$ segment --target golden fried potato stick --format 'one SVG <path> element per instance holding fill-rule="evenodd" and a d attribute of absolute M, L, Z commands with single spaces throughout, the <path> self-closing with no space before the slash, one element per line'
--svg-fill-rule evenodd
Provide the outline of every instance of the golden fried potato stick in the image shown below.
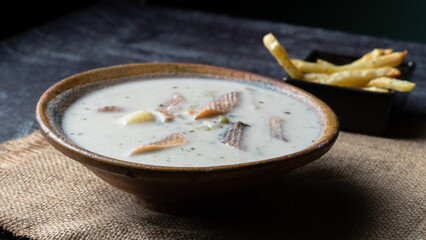
<path fill-rule="evenodd" d="M 373 86 L 369 86 L 371 87 L 362 87 L 361 89 L 374 92 L 378 92 L 389 93 L 389 89 L 382 88 Z"/>
<path fill-rule="evenodd" d="M 269 51 L 275 58 L 277 61 L 293 79 L 303 79 L 303 72 L 296 68 L 289 59 L 288 55 L 285 49 L 278 41 L 272 33 L 269 33 L 264 36 L 263 41 L 265 46 Z"/>
<path fill-rule="evenodd" d="M 330 74 L 318 73 L 306 73 L 303 80 L 319 83 L 333 85 L 359 88 L 364 86 L 367 82 L 375 78 L 386 76 L 387 77 L 399 77 L 401 72 L 397 69 L 392 67 L 383 67 L 381 68 L 374 68 L 364 69 L 348 70 L 334 73 Z"/>
<path fill-rule="evenodd" d="M 353 63 L 357 63 L 372 60 L 370 59 L 375 59 L 375 58 L 380 56 L 389 54 L 393 52 L 393 49 L 382 49 L 376 48 L 371 51 L 372 52 L 367 53 L 360 58 L 354 61 Z"/>
<path fill-rule="evenodd" d="M 336 66 L 336 65 L 323 59 L 320 59 L 320 58 L 316 60 L 316 63 L 321 65 L 332 66 Z"/>
<path fill-rule="evenodd" d="M 376 57 L 389 54 L 393 52 L 393 49 L 383 49 L 375 48 L 375 49 L 365 54 L 360 58 L 352 62 L 353 63 L 357 63 L 367 61 L 376 58 Z M 320 58 L 316 60 L 316 63 L 321 65 L 336 66 L 336 65 L 323 59 L 320 59 Z"/>
<path fill-rule="evenodd" d="M 306 73 L 304 74 L 304 78 L 303 80 L 311 82 L 320 83 L 326 81 L 326 79 L 330 78 L 331 74 L 321 73 Z"/>
<path fill-rule="evenodd" d="M 400 65 L 404 59 L 407 54 L 407 51 L 403 51 L 401 52 L 395 52 L 375 57 L 368 60 L 358 62 L 354 62 L 350 64 L 344 65 L 342 66 L 343 68 L 352 69 L 375 68 L 382 67 L 386 66 L 393 67 Z"/>
<path fill-rule="evenodd" d="M 378 87 L 383 88 L 390 89 L 402 92 L 407 92 L 413 90 L 415 86 L 415 83 L 409 81 L 392 78 L 386 77 L 380 77 L 374 79 L 370 81 L 365 85 L 368 87 Z"/>
<path fill-rule="evenodd" d="M 290 59 L 291 62 L 296 68 L 305 73 L 332 73 L 336 72 L 341 71 L 343 70 L 341 66 L 333 65 L 327 65 L 310 62 L 298 59 Z"/>
<path fill-rule="evenodd" d="M 290 59 L 294 66 L 303 72 L 326 73 L 331 73 L 343 71 L 348 70 L 365 69 L 370 68 L 376 68 L 388 66 L 389 67 L 393 67 L 397 66 L 401 64 L 407 54 L 407 50 L 402 52 L 397 52 L 391 53 L 366 60 L 355 62 L 349 64 L 343 65 L 338 65 L 320 64 L 297 59 Z"/>

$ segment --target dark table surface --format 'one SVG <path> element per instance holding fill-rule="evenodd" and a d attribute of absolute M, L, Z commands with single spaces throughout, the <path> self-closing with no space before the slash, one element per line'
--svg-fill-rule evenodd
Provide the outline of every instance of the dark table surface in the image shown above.
<path fill-rule="evenodd" d="M 64 16 L 15 36 L 0 41 L 0 126 L 0 142 L 25 136 L 38 128 L 33 115 L 37 100 L 48 87 L 65 77 L 91 69 L 113 65 L 140 62 L 183 62 L 209 64 L 253 72 L 282 80 L 285 73 L 262 44 L 262 37 L 271 31 L 287 49 L 290 56 L 296 58 L 304 58 L 311 50 L 315 49 L 353 55 L 361 55 L 376 47 L 400 50 L 409 50 L 407 59 L 416 62 L 416 68 L 410 79 L 417 84 L 416 89 L 408 94 L 397 94 L 395 108 L 403 114 L 423 118 L 426 114 L 426 45 L 420 44 L 299 26 L 276 22 L 238 18 L 201 12 L 150 6 L 131 1 L 109 1 L 98 3 Z M 0 239 L 17 239 L 10 233 L 0 229 Z"/>

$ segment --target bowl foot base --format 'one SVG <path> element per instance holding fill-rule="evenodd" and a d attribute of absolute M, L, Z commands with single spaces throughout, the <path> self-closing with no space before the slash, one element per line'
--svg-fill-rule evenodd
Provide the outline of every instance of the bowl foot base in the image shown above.
<path fill-rule="evenodd" d="M 144 207 L 154 211 L 159 212 L 176 215 L 206 215 L 216 213 L 224 212 L 228 211 L 242 201 L 244 197 L 240 196 L 238 197 L 230 197 L 221 199 L 217 199 L 213 201 L 199 202 L 184 203 L 176 202 L 165 202 L 148 199 L 140 198 L 136 198 L 136 201 Z"/>

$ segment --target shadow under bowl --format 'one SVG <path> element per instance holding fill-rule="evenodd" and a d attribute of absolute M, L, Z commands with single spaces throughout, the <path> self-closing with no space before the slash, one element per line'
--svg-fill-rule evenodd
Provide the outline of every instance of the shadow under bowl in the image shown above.
<path fill-rule="evenodd" d="M 279 177 L 320 157 L 330 149 L 338 137 L 339 129 L 338 119 L 332 110 L 323 102 L 305 91 L 278 80 L 252 73 L 220 67 L 199 64 L 179 63 L 138 63 L 100 68 L 80 73 L 64 79 L 49 88 L 41 97 L 36 108 L 36 118 L 41 132 L 52 146 L 67 156 L 81 163 L 99 177 L 114 187 L 132 194 L 137 198 L 139 203 L 155 211 L 180 214 L 207 211 L 220 202 L 225 203 L 230 199 L 243 195 L 272 183 Z M 286 94 L 302 102 L 315 111 L 319 119 L 321 128 L 319 137 L 308 147 L 300 151 L 275 158 L 261 160 L 253 162 L 219 166 L 205 167 L 173 167 L 149 165 L 129 162 L 108 157 L 94 153 L 73 143 L 64 132 L 62 125 L 62 120 L 64 113 L 71 104 L 89 92 L 124 81 L 149 79 L 161 77 L 187 77 L 200 78 L 213 78 L 225 81 L 235 81 L 259 86 Z"/>

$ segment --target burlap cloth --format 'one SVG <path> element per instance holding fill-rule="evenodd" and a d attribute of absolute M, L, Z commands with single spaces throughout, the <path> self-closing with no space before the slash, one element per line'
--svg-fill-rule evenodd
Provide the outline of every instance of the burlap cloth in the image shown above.
<path fill-rule="evenodd" d="M 43 139 L 38 131 L 24 138 L 7 142 L 0 146 L 0 226 L 16 235 L 36 239 L 426 239 L 426 138 L 405 139 L 385 138 L 342 132 L 332 150 L 320 159 L 287 175 L 274 186 L 244 199 L 239 205 L 222 212 L 198 216 L 176 216 L 153 212 L 138 205 L 132 196 L 109 186 L 78 163 L 57 152 Z"/>

